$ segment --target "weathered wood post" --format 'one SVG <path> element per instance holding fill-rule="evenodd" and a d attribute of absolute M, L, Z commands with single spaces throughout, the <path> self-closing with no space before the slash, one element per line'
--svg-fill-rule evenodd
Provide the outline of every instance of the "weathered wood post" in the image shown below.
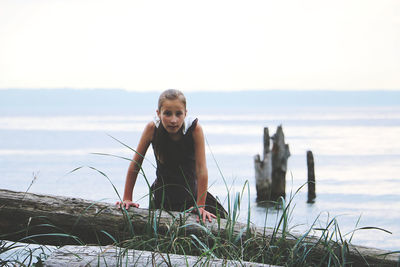
<path fill-rule="evenodd" d="M 270 200 L 275 201 L 279 199 L 280 196 L 285 197 L 285 186 L 286 184 L 285 179 L 287 167 L 287 160 L 290 155 L 288 144 L 285 144 L 284 136 L 282 126 L 279 126 L 274 136 L 272 137 L 273 141 L 272 152 L 270 149 L 270 141 L 269 132 L 267 127 L 264 128 L 264 145 L 263 158 L 261 161 L 260 155 L 256 155 L 254 159 L 255 163 L 255 172 L 257 196 L 257 201 L 263 201 Z"/>
<path fill-rule="evenodd" d="M 315 178 L 314 163 L 314 159 L 312 151 L 307 151 L 307 160 L 308 180 L 308 198 L 307 203 L 314 203 L 315 197 L 316 199 L 315 184 Z"/>
<path fill-rule="evenodd" d="M 290 155 L 289 146 L 285 142 L 283 130 L 281 124 L 277 129 L 276 134 L 271 138 L 273 139 L 272 156 L 272 169 L 271 200 L 277 200 L 281 196 L 285 198 L 286 175 L 287 167 L 287 161 Z"/>
<path fill-rule="evenodd" d="M 267 127 L 264 127 L 264 135 L 263 142 L 264 140 L 263 158 L 261 161 L 260 157 L 261 156 L 257 154 L 254 159 L 255 165 L 255 177 L 256 181 L 257 201 L 264 201 L 270 199 L 271 189 L 271 183 L 272 165 L 270 149 L 269 150 L 270 142 L 269 131 Z"/>

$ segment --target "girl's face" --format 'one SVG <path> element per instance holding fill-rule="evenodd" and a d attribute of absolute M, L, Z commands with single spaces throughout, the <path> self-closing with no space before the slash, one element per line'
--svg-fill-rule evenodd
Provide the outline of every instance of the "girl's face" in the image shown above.
<path fill-rule="evenodd" d="M 173 100 L 169 100 L 167 99 L 162 103 L 161 110 L 157 110 L 157 114 L 161 122 L 168 133 L 172 135 L 177 134 L 179 130 L 182 126 L 184 122 L 184 120 L 186 116 L 186 110 L 184 105 L 181 100 L 177 99 Z"/>

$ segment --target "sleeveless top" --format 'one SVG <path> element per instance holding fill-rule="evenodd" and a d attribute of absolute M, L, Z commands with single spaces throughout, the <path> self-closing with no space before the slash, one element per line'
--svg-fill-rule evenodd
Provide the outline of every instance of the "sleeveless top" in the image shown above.
<path fill-rule="evenodd" d="M 156 127 L 153 138 L 152 145 L 157 165 L 156 175 L 157 177 L 151 188 L 153 195 L 156 208 L 165 208 L 169 210 L 181 210 L 189 208 L 196 201 L 197 193 L 197 181 L 195 169 L 195 156 L 193 135 L 193 131 L 197 125 L 198 119 L 187 119 L 181 129 L 183 136 L 177 141 L 172 140 L 163 126 L 158 120 L 156 123 Z M 162 138 L 162 147 L 157 147 L 156 138 Z M 162 132 L 157 133 L 158 130 Z"/>

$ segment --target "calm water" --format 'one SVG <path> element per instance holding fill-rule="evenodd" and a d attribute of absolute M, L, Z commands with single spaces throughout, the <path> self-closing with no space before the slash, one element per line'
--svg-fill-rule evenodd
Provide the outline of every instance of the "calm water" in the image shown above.
<path fill-rule="evenodd" d="M 262 152 L 262 141 L 263 127 L 268 127 L 273 133 L 281 123 L 291 152 L 288 164 L 287 183 L 287 193 L 294 192 L 306 182 L 306 151 L 312 149 L 315 159 L 317 199 L 315 204 L 306 204 L 306 186 L 294 198 L 294 208 L 290 225 L 300 232 L 307 228 L 319 216 L 318 225 L 326 225 L 326 221 L 336 217 L 343 233 L 351 232 L 356 227 L 374 226 L 383 228 L 394 233 L 390 234 L 375 230 L 357 231 L 353 239 L 353 243 L 387 249 L 400 250 L 400 157 L 400 107 L 380 107 L 313 108 L 227 109 L 195 109 L 188 116 L 198 117 L 204 129 L 208 143 L 207 152 L 210 192 L 217 196 L 227 205 L 225 186 L 219 168 L 233 193 L 241 191 L 247 179 L 250 184 L 251 221 L 263 226 L 267 209 L 255 203 L 256 194 L 255 190 L 253 156 Z M 115 141 L 112 136 L 129 146 L 135 148 L 145 124 L 154 117 L 154 113 L 125 113 L 109 115 L 94 114 L 89 111 L 78 115 L 67 110 L 53 115 L 50 108 L 44 115 L 33 115 L 9 112 L 5 115 L 0 114 L 0 166 L 1 188 L 25 191 L 34 180 L 29 192 L 79 197 L 87 199 L 114 202 L 119 198 L 109 181 L 89 166 L 105 172 L 122 195 L 126 172 L 129 162 L 119 158 L 92 154 L 102 153 L 131 158 L 133 154 L 131 150 Z M 139 177 L 134 193 L 134 198 L 143 208 L 147 206 L 147 188 L 144 178 Z M 154 158 L 150 148 L 144 170 L 151 183 L 155 177 Z M 268 225 L 274 225 L 276 212 L 268 209 Z M 243 200 L 242 219 L 247 215 L 247 192 Z M 68 173 L 81 165 L 85 167 L 73 173 Z"/>

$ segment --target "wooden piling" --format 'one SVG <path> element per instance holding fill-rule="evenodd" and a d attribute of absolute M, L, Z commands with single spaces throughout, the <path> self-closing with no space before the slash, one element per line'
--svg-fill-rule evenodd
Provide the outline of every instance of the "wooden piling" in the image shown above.
<path fill-rule="evenodd" d="M 314 163 L 314 159 L 312 151 L 307 151 L 307 160 L 308 180 L 308 198 L 307 203 L 314 203 L 315 197 L 316 199 L 315 184 L 315 176 Z"/>
<path fill-rule="evenodd" d="M 263 158 L 261 161 L 260 155 L 256 155 L 254 159 L 255 163 L 255 177 L 256 181 L 257 201 L 263 201 L 270 200 L 271 190 L 271 185 L 272 165 L 270 149 L 269 150 L 270 142 L 269 131 L 267 127 L 264 127 L 264 135 L 263 139 L 264 143 L 263 152 Z"/>
<path fill-rule="evenodd" d="M 272 156 L 272 168 L 271 199 L 276 200 L 281 197 L 285 198 L 286 177 L 287 165 L 287 161 L 290 155 L 289 146 L 285 144 L 285 140 L 283 130 L 281 125 L 278 127 L 276 132 L 272 139 L 273 139 Z"/>
<path fill-rule="evenodd" d="M 264 135 L 263 142 L 264 140 L 263 158 L 261 161 L 260 155 L 256 155 L 254 159 L 255 165 L 255 172 L 257 196 L 257 201 L 265 201 L 269 200 L 276 201 L 281 197 L 285 197 L 285 187 L 286 183 L 285 179 L 287 167 L 287 160 L 290 155 L 289 146 L 285 142 L 282 127 L 280 125 L 272 138 L 273 142 L 272 151 L 270 149 L 270 141 L 269 132 L 267 127 L 264 128 Z"/>

